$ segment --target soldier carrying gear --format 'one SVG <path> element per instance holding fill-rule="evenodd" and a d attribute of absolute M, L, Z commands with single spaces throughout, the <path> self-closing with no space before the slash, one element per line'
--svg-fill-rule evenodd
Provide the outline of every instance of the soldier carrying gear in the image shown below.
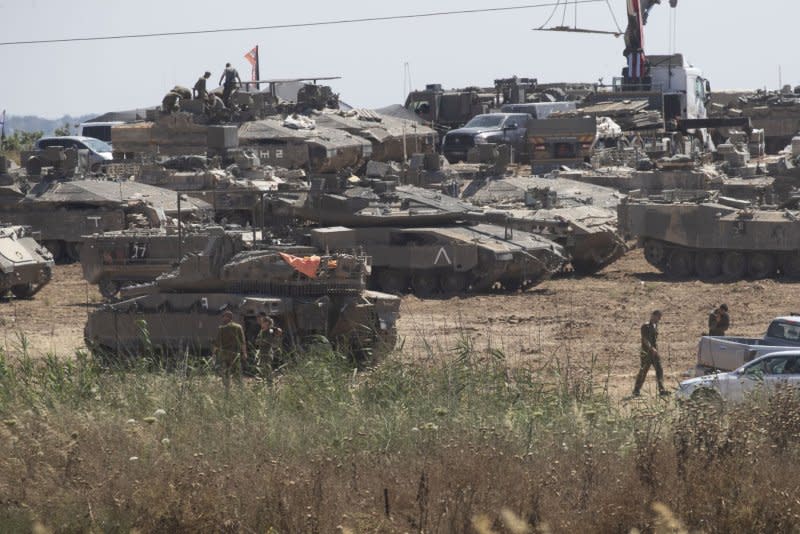
<path fill-rule="evenodd" d="M 710 313 L 708 319 L 709 336 L 724 336 L 727 330 L 730 326 L 730 319 L 728 311 L 728 307 L 726 304 L 722 304 Z"/>
<path fill-rule="evenodd" d="M 227 389 L 232 375 L 237 381 L 241 379 L 243 363 L 247 358 L 247 348 L 243 327 L 233 320 L 233 313 L 229 310 L 224 310 L 222 317 L 222 323 L 219 327 L 214 345 L 216 352 L 217 366 Z"/>
<path fill-rule="evenodd" d="M 226 106 L 230 107 L 230 98 L 234 88 L 239 87 L 241 83 L 241 80 L 237 70 L 232 67 L 230 63 L 227 63 L 218 83 L 223 86 L 223 100 Z"/>
<path fill-rule="evenodd" d="M 662 316 L 661 311 L 657 310 L 652 312 L 649 322 L 642 325 L 641 330 L 640 369 L 637 376 L 633 392 L 633 397 L 640 397 L 640 391 L 645 379 L 651 365 L 655 368 L 659 394 L 663 396 L 670 394 L 665 388 L 663 382 L 663 371 L 657 346 L 658 329 L 657 326 Z"/>
<path fill-rule="evenodd" d="M 205 100 L 208 94 L 206 82 L 210 78 L 211 74 L 209 71 L 206 71 L 203 76 L 198 79 L 193 88 L 193 98 L 199 100 Z"/>

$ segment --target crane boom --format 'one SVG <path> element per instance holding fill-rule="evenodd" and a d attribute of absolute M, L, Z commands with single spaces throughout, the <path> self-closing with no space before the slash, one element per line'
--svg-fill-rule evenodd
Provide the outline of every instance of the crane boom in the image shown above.
<path fill-rule="evenodd" d="M 628 60 L 628 66 L 624 77 L 629 80 L 637 81 L 641 80 L 647 76 L 648 65 L 644 49 L 644 27 L 647 23 L 650 11 L 656 4 L 660 4 L 662 0 L 627 0 L 627 8 L 628 24 L 625 34 L 625 46 L 624 55 Z M 669 0 L 670 6 L 675 9 L 678 0 Z"/>

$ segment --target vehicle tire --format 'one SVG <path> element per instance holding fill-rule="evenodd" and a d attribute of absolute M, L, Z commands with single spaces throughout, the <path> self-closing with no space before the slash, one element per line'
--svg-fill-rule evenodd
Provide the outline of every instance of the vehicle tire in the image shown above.
<path fill-rule="evenodd" d="M 11 287 L 11 291 L 14 296 L 19 299 L 26 299 L 32 297 L 36 293 L 36 289 L 32 283 L 23 284 L 17 285 Z"/>
<path fill-rule="evenodd" d="M 110 300 L 116 297 L 119 292 L 120 288 L 120 283 L 111 279 L 107 277 L 103 277 L 98 283 L 98 288 L 100 292 L 103 297 Z"/>
<path fill-rule="evenodd" d="M 65 247 L 66 257 L 72 262 L 80 262 L 80 253 L 82 246 L 82 242 L 68 242 Z"/>
<path fill-rule="evenodd" d="M 775 274 L 776 268 L 776 262 L 773 255 L 766 253 L 754 253 L 749 255 L 747 263 L 747 271 L 749 276 L 754 279 L 762 279 L 767 278 Z"/>
<path fill-rule="evenodd" d="M 696 404 L 696 406 L 704 411 L 714 413 L 718 413 L 722 411 L 724 403 L 721 395 L 716 390 L 706 387 L 702 387 L 694 391 L 691 395 L 692 402 Z"/>
<path fill-rule="evenodd" d="M 700 252 L 695 255 L 695 269 L 698 275 L 702 279 L 712 279 L 717 277 L 720 275 L 722 267 L 721 254 L 714 252 Z"/>
<path fill-rule="evenodd" d="M 725 252 L 722 257 L 722 273 L 725 279 L 732 281 L 742 279 L 745 275 L 747 271 L 747 260 L 744 254 L 737 252 Z"/>
<path fill-rule="evenodd" d="M 522 288 L 523 282 L 521 278 L 506 278 L 501 281 L 503 288 L 508 292 L 512 293 L 516 293 Z"/>
<path fill-rule="evenodd" d="M 376 279 L 380 290 L 392 294 L 403 294 L 407 292 L 409 285 L 409 280 L 407 275 L 402 271 L 395 269 L 382 269 L 378 271 Z"/>
<path fill-rule="evenodd" d="M 790 278 L 795 279 L 800 279 L 800 254 L 793 254 L 784 258 L 781 265 L 781 270 L 784 275 Z"/>
<path fill-rule="evenodd" d="M 54 240 L 48 240 L 42 242 L 43 246 L 50 252 L 53 257 L 54 261 L 58 262 L 62 261 L 64 253 L 64 245 L 62 241 Z"/>
<path fill-rule="evenodd" d="M 439 290 L 439 280 L 435 273 L 425 270 L 416 272 L 412 276 L 411 286 L 414 294 L 419 297 L 429 297 L 435 295 Z"/>
<path fill-rule="evenodd" d="M 689 251 L 678 249 L 680 250 L 673 250 L 669 255 L 666 267 L 666 271 L 668 275 L 674 278 L 684 278 L 688 277 L 693 273 L 694 265 L 694 261 L 692 255 Z"/>
<path fill-rule="evenodd" d="M 467 291 L 468 281 L 466 273 L 458 272 L 445 272 L 440 277 L 440 286 L 444 294 L 448 296 L 453 296 L 462 294 Z"/>
<path fill-rule="evenodd" d="M 646 261 L 652 265 L 660 269 L 664 268 L 666 257 L 666 252 L 663 244 L 657 241 L 649 240 L 644 243 L 643 249 Z"/>

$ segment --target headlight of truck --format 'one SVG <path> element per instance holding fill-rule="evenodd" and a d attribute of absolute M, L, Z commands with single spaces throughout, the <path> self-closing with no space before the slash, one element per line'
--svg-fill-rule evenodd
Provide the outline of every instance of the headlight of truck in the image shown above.
<path fill-rule="evenodd" d="M 481 144 L 485 144 L 488 142 L 486 138 L 481 136 L 475 136 L 474 138 L 474 142 L 476 145 Z"/>

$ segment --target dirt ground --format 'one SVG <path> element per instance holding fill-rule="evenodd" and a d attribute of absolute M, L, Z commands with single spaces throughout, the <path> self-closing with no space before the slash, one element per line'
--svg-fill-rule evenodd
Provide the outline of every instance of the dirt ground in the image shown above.
<path fill-rule="evenodd" d="M 445 351 L 452 351 L 461 343 L 470 343 L 479 350 L 497 349 L 512 363 L 585 371 L 594 362 L 594 376 L 619 395 L 629 392 L 638 364 L 639 327 L 656 307 L 663 311 L 659 342 L 668 383 L 675 386 L 684 373 L 693 367 L 698 337 L 705 331 L 707 314 L 713 306 L 725 301 L 730 307 L 732 324 L 729 334 L 760 336 L 773 316 L 800 310 L 800 284 L 771 280 L 711 284 L 698 281 L 669 281 L 645 262 L 641 251 L 635 250 L 595 276 L 583 278 L 559 277 L 545 282 L 527 292 L 514 295 L 494 294 L 444 300 L 422 300 L 409 295 L 403 300 L 399 330 L 403 351 L 407 358 L 436 360 Z M 7 353 L 19 353 L 25 340 L 32 355 L 51 353 L 68 356 L 83 346 L 82 331 L 87 313 L 102 301 L 98 291 L 83 281 L 79 265 L 56 266 L 53 281 L 30 301 L 10 299 L 0 303 L 1 345 Z M 646 387 L 653 391 L 655 381 L 650 377 Z"/>

